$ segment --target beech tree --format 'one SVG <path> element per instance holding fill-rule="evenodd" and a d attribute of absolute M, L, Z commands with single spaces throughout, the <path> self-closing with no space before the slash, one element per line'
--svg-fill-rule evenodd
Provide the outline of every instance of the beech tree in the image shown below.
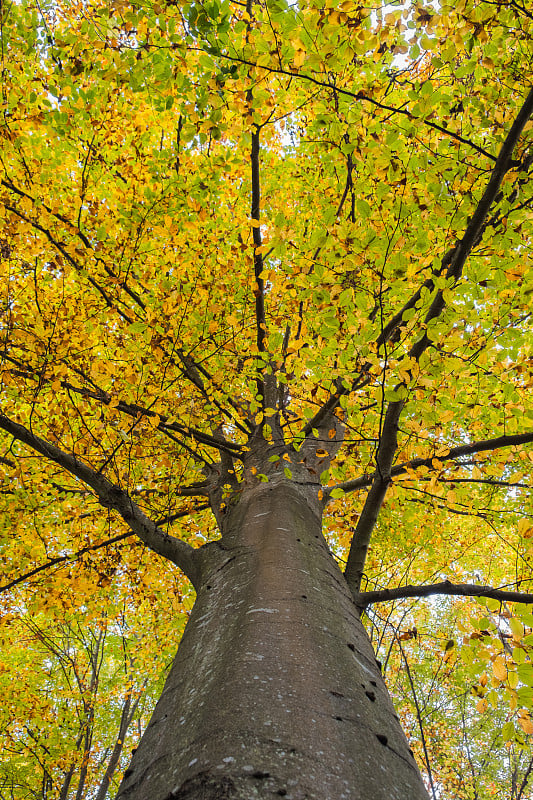
<path fill-rule="evenodd" d="M 520 0 L 376 3 L 269 0 L 182 2 L 178 0 L 22 0 L 1 5 L 2 70 L 1 171 L 1 540 L 4 657 L 1 798 L 51 797 L 138 800 L 210 798 L 377 799 L 531 797 L 533 513 L 529 499 L 533 478 L 532 230 L 533 14 Z M 166 676 L 163 692 L 147 725 L 156 672 Z M 188 619 L 172 668 L 165 669 Z"/>

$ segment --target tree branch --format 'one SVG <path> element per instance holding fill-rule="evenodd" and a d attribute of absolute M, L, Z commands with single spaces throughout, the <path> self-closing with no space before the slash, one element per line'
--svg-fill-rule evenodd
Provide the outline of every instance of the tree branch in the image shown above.
<path fill-rule="evenodd" d="M 417 598 L 426 597 L 438 594 L 471 597 L 484 597 L 498 600 L 502 602 L 517 602 L 527 604 L 533 604 L 533 593 L 528 593 L 498 589 L 487 586 L 471 584 L 454 584 L 446 580 L 439 583 L 417 586 L 409 585 L 395 588 L 363 592 L 357 596 L 357 604 L 362 610 L 371 604 L 407 598 Z"/>
<path fill-rule="evenodd" d="M 397 434 L 400 417 L 406 401 L 402 399 L 388 403 L 376 458 L 376 470 L 372 485 L 358 520 L 347 561 L 345 576 L 348 583 L 355 591 L 359 591 L 369 543 L 383 501 L 391 481 L 391 468 L 397 445 Z M 465 262 L 472 250 L 482 239 L 489 210 L 497 195 L 504 177 L 513 164 L 511 157 L 523 129 L 533 112 L 533 88 L 523 103 L 502 145 L 484 192 L 467 226 L 463 237 L 453 248 L 452 255 L 446 254 L 442 262 L 450 260 L 446 273 L 446 278 L 455 282 L 461 277 Z M 444 287 L 438 290 L 424 319 L 424 327 L 441 315 L 445 307 Z M 423 334 L 409 349 L 408 357 L 418 361 L 431 342 L 426 329 Z M 395 389 L 406 388 L 403 381 Z"/>
<path fill-rule="evenodd" d="M 423 458 L 415 458 L 410 461 L 392 467 L 390 473 L 392 478 L 410 471 L 425 467 L 436 468 L 434 462 L 439 462 L 438 466 L 440 469 L 440 462 L 453 461 L 464 456 L 494 450 L 505 447 L 517 446 L 528 443 L 533 442 L 533 432 L 521 434 L 506 435 L 452 448 L 446 453 Z M 346 493 L 353 492 L 371 485 L 374 475 L 366 474 L 356 479 L 328 487 L 323 491 L 329 495 L 334 488 L 340 488 Z"/>
<path fill-rule="evenodd" d="M 35 451 L 72 474 L 93 489 L 103 507 L 117 511 L 132 530 L 147 547 L 176 564 L 187 576 L 196 587 L 200 577 L 200 560 L 196 550 L 185 542 L 177 538 L 168 535 L 137 506 L 127 492 L 119 488 L 74 455 L 66 453 L 51 443 L 33 433 L 22 425 L 13 421 L 3 414 L 0 414 L 0 428 Z"/>
<path fill-rule="evenodd" d="M 452 131 L 429 120 L 413 117 L 409 110 L 384 104 L 360 91 L 354 92 L 335 86 L 335 91 L 344 96 L 350 97 L 360 102 L 366 102 L 380 109 L 404 116 L 410 119 L 414 119 L 418 122 L 470 147 L 480 154 L 496 162 L 496 157 L 482 147 Z M 331 90 L 331 84 L 304 73 L 292 71 L 285 69 L 257 63 L 219 52 L 219 57 L 230 61 L 259 69 L 271 73 L 285 75 L 293 79 L 301 79 L 317 86 Z M 192 48 L 199 50 L 204 53 L 203 48 Z"/>
<path fill-rule="evenodd" d="M 242 445 L 227 440 L 222 436 L 215 436 L 177 422 L 170 422 L 166 415 L 157 413 L 138 404 L 132 404 L 119 400 L 115 407 L 120 412 L 134 418 L 141 416 L 151 418 L 159 417 L 160 421 L 156 429 L 164 433 L 172 431 L 191 438 L 198 442 L 236 456 L 242 449 Z M 78 370 L 81 376 L 93 386 L 95 390 L 82 386 L 76 386 L 66 380 L 61 380 L 60 384 L 62 388 L 86 398 L 90 398 L 105 405 L 109 405 L 115 398 L 109 393 L 100 388 L 94 381 Z M 14 373 L 38 381 L 41 385 L 52 381 L 47 379 L 41 374 L 36 373 L 23 363 L 9 355 L 3 354 L 4 359 L 19 367 L 19 372 L 11 371 Z"/>
<path fill-rule="evenodd" d="M 45 563 L 38 566 L 8 583 L 0 586 L 0 592 L 4 592 L 25 581 L 37 574 L 58 564 L 65 564 L 69 562 L 74 561 L 86 553 L 105 547 L 136 535 L 132 532 L 122 534 L 107 540 L 97 545 L 92 545 L 85 547 L 71 555 L 65 555 L 54 558 Z"/>
<path fill-rule="evenodd" d="M 82 273 L 82 268 L 74 258 L 70 254 L 62 243 L 56 240 L 49 230 L 21 212 L 17 208 L 4 202 L 4 207 L 32 227 L 44 234 L 53 246 L 61 255 L 73 268 L 77 273 Z M 89 283 L 101 296 L 105 302 L 107 307 L 115 310 L 124 320 L 130 324 L 135 320 L 115 305 L 107 293 L 91 276 L 87 274 L 86 278 Z"/>
<path fill-rule="evenodd" d="M 344 575 L 349 586 L 359 592 L 361 581 L 369 543 L 384 499 L 389 486 L 392 481 L 391 471 L 392 463 L 397 447 L 397 437 L 400 415 L 404 405 L 404 401 L 397 401 L 389 403 L 386 411 L 376 459 L 376 470 L 353 536 Z"/>
<path fill-rule="evenodd" d="M 489 221 L 487 219 L 492 204 L 497 199 L 502 181 L 506 174 L 515 164 L 512 160 L 512 154 L 524 127 L 533 113 L 533 89 L 527 96 L 514 121 L 495 161 L 487 186 L 465 230 L 463 237 L 443 256 L 440 268 L 420 286 L 404 305 L 389 321 L 383 328 L 376 340 L 378 349 L 389 340 L 402 321 L 405 311 L 414 308 L 421 296 L 424 288 L 430 292 L 434 290 L 436 278 L 444 274 L 447 280 L 457 281 L 461 276 L 464 265 L 473 248 L 479 244 Z M 368 361 L 362 366 L 359 377 L 350 386 L 339 379 L 335 380 L 335 390 L 324 404 L 325 413 L 330 413 L 339 405 L 341 397 L 353 392 L 368 381 L 366 374 L 371 365 Z M 424 319 L 424 325 L 439 317 L 445 306 L 443 288 L 440 287 Z M 429 336 L 425 333 L 411 348 L 407 356 L 418 360 L 430 343 Z M 305 429 L 310 429 L 311 423 L 323 413 L 321 408 Z"/>
<path fill-rule="evenodd" d="M 205 367 L 183 351 L 179 346 L 173 347 L 183 369 L 183 374 L 203 395 L 216 405 L 223 414 L 244 433 L 248 433 L 246 427 L 215 399 L 209 397 L 203 384 L 202 375 L 216 386 L 211 375 Z M 95 254 L 93 245 L 84 233 L 64 215 L 55 212 L 45 203 L 41 202 L 41 206 L 52 216 L 68 228 L 70 234 L 78 238 L 97 262 L 101 263 L 106 274 L 121 287 L 140 309 L 145 313 L 146 305 L 139 294 L 134 290 L 99 257 Z M 31 225 L 45 235 L 51 243 L 79 274 L 83 273 L 82 267 L 66 250 L 64 245 L 53 237 L 49 229 L 24 214 L 14 207 L 4 203 L 5 208 L 16 214 L 19 218 Z M 86 274 L 86 278 L 89 282 L 101 295 L 109 308 L 114 308 L 123 319 L 130 324 L 135 320 L 114 303 L 103 287 L 93 279 L 90 275 Z M 21 197 L 29 199 L 33 205 L 37 204 L 35 198 L 17 187 L 12 181 L 0 180 L 0 185 L 4 187 Z M 239 409 L 228 394 L 227 401 L 239 414 Z M 174 364 L 174 358 L 167 353 L 170 359 Z M 143 290 L 146 294 L 147 290 L 143 285 Z M 117 303 L 122 302 L 117 297 Z"/>
<path fill-rule="evenodd" d="M 257 344 L 259 352 L 265 352 L 266 325 L 264 299 L 264 281 L 261 275 L 263 268 L 263 257 L 260 249 L 262 245 L 262 238 L 260 228 L 260 202 L 261 198 L 260 187 L 260 164 L 259 160 L 260 144 L 260 131 L 257 127 L 252 133 L 251 162 L 252 186 L 251 214 L 254 249 L 254 274 L 257 288 L 255 292 L 256 304 Z"/>
<path fill-rule="evenodd" d="M 94 551 L 132 537 L 136 535 L 132 530 L 128 533 L 122 534 L 95 545 L 89 545 L 70 555 L 58 556 L 20 576 L 8 583 L 0 586 L 0 593 L 8 590 L 19 584 L 24 582 L 35 575 L 52 567 L 59 564 L 65 564 L 75 561 L 85 553 Z M 168 524 L 178 519 L 203 510 L 210 508 L 210 504 L 206 503 L 195 507 L 194 509 L 187 509 L 161 519 L 154 524 L 158 525 Z"/>

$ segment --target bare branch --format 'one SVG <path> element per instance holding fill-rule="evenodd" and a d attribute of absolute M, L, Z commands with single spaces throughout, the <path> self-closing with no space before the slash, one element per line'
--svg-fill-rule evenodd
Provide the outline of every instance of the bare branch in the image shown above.
<path fill-rule="evenodd" d="M 433 800 L 437 800 L 437 794 L 435 789 L 431 766 L 431 762 L 429 757 L 421 709 L 418 699 L 409 663 L 402 645 L 401 640 L 396 631 L 394 635 L 400 650 L 404 663 L 414 702 L 421 738 L 424 754 L 424 758 L 433 798 Z"/>
<path fill-rule="evenodd" d="M 488 586 L 469 584 L 454 584 L 446 580 L 439 583 L 417 586 L 410 585 L 389 589 L 362 592 L 357 597 L 357 606 L 363 609 L 369 605 L 379 602 L 393 601 L 398 599 L 426 597 L 438 594 L 471 597 L 484 597 L 498 600 L 502 602 L 517 602 L 527 604 L 533 604 L 533 593 L 529 593 L 499 589 Z"/>

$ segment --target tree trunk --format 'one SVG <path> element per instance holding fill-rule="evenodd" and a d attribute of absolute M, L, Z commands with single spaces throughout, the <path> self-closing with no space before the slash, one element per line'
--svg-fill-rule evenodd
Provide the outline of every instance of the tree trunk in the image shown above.
<path fill-rule="evenodd" d="M 221 541 L 205 546 L 204 576 L 176 658 L 152 718 L 121 784 L 116 800 L 212 800 L 284 797 L 293 800 L 425 800 L 428 796 L 383 681 L 374 654 L 343 577 L 329 551 L 322 534 L 317 488 L 278 478 L 243 491 L 226 513 Z"/>

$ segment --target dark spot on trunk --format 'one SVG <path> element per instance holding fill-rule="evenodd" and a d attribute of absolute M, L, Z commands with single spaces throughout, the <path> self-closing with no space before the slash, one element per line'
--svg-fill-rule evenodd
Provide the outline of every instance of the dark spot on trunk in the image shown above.
<path fill-rule="evenodd" d="M 371 685 L 374 685 L 372 686 L 377 687 L 377 685 L 376 681 L 372 680 L 370 681 Z"/>
<path fill-rule="evenodd" d="M 277 792 L 277 795 L 280 796 L 286 796 L 287 794 L 287 790 L 283 789 L 279 789 Z"/>
<path fill-rule="evenodd" d="M 261 771 L 262 770 L 256 770 L 251 776 L 257 779 L 265 779 L 269 777 L 270 777 L 270 773 Z"/>
<path fill-rule="evenodd" d="M 333 690 L 330 690 L 330 694 L 336 697 L 342 698 L 345 696 L 341 693 Z"/>
<path fill-rule="evenodd" d="M 305 600 L 307 599 L 307 595 L 303 594 L 302 596 L 301 594 L 301 598 Z"/>
<path fill-rule="evenodd" d="M 211 585 L 208 584 L 206 587 L 207 590 L 210 590 L 212 588 Z"/>
<path fill-rule="evenodd" d="M 355 645 L 352 643 L 348 642 L 347 645 L 349 649 L 353 652 L 355 652 Z"/>
<path fill-rule="evenodd" d="M 334 719 L 338 721 L 343 721 L 343 718 L 339 716 L 335 716 Z"/>
<path fill-rule="evenodd" d="M 375 693 L 372 691 L 368 691 L 368 689 L 365 693 L 368 698 L 373 702 L 375 701 Z"/>
<path fill-rule="evenodd" d="M 130 776 L 133 772 L 133 770 L 129 768 L 125 771 L 124 775 L 124 779 Z"/>
<path fill-rule="evenodd" d="M 376 736 L 378 740 L 382 745 L 386 746 L 388 742 L 388 737 L 382 734 L 376 734 Z"/>
<path fill-rule="evenodd" d="M 212 776 L 209 772 L 204 771 L 185 781 L 177 791 L 166 796 L 163 800 L 197 800 L 202 797 L 202 800 L 229 800 L 234 796 L 235 784 L 230 778 L 226 777 Z"/>

